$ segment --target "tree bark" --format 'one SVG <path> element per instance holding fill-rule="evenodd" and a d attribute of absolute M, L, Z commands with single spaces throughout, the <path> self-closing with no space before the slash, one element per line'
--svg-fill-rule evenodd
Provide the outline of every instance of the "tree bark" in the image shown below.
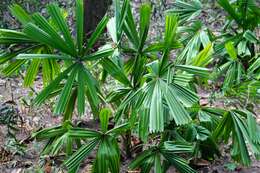
<path fill-rule="evenodd" d="M 108 9 L 112 2 L 112 0 L 85 0 L 84 3 L 85 8 L 84 24 L 84 28 L 87 38 L 91 34 L 96 27 L 97 25 L 104 16 L 106 13 Z"/>

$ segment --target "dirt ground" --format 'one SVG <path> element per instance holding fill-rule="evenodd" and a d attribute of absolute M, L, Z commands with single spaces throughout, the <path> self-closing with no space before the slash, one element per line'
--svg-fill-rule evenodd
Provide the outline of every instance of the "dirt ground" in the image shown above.
<path fill-rule="evenodd" d="M 24 150 L 22 154 L 16 153 L 11 153 L 21 146 L 16 146 L 10 147 L 10 138 L 7 137 L 6 131 L 6 127 L 0 126 L 0 171 L 2 173 L 18 173 L 33 172 L 38 169 L 38 166 L 43 165 L 46 170 L 51 168 L 51 172 L 55 172 L 55 168 L 47 165 L 53 165 L 60 164 L 58 159 L 55 159 L 55 163 L 51 158 L 41 158 L 39 156 L 41 149 L 44 145 L 43 142 L 38 142 L 30 140 L 30 134 L 37 129 L 57 124 L 61 121 L 61 117 L 52 116 L 50 104 L 43 105 L 42 107 L 33 108 L 30 104 L 35 95 L 36 94 L 29 89 L 23 88 L 20 78 L 9 79 L 5 78 L 0 78 L 0 104 L 6 103 L 11 104 L 16 108 L 24 123 L 19 124 L 19 131 L 15 134 L 19 142 L 24 145 Z M 232 163 L 229 154 L 225 153 L 228 149 L 228 145 L 223 146 L 222 157 L 211 163 L 206 161 L 201 161 L 203 166 L 197 170 L 202 173 L 260 173 L 260 162 L 255 160 L 250 168 L 245 168 L 237 166 L 235 171 L 228 171 L 227 164 Z M 87 173 L 91 168 L 90 163 L 92 161 L 87 159 L 81 169 L 81 173 Z M 204 104 L 207 104 L 207 98 L 209 94 L 203 90 L 199 90 L 201 99 Z M 34 89 L 36 93 L 42 87 L 40 82 L 36 81 Z M 122 171 L 126 173 L 128 160 L 123 162 Z M 175 171 L 173 167 L 168 173 L 174 173 Z M 221 102 L 217 105 L 224 106 Z"/>
<path fill-rule="evenodd" d="M 34 141 L 30 139 L 30 134 L 38 129 L 61 123 L 61 117 L 53 116 L 51 109 L 53 104 L 49 103 L 37 108 L 32 106 L 32 100 L 37 92 L 42 88 L 41 80 L 37 80 L 35 85 L 33 88 L 34 92 L 30 89 L 24 89 L 20 78 L 4 78 L 0 76 L 0 105 L 6 103 L 9 105 L 14 107 L 23 121 L 18 124 L 18 131 L 15 133 L 18 141 L 12 141 L 10 137 L 7 137 L 6 128 L 0 124 L 0 173 L 29 173 L 40 172 L 39 166 L 43 166 L 46 173 L 59 172 L 58 168 L 52 167 L 50 165 L 59 165 L 59 159 L 55 159 L 55 161 L 51 158 L 40 158 L 40 152 L 45 143 Z M 198 170 L 202 173 L 260 173 L 260 161 L 254 160 L 252 166 L 249 168 L 245 168 L 237 166 L 234 171 L 229 171 L 226 165 L 232 163 L 229 154 L 225 153 L 227 151 L 228 145 L 224 145 L 223 148 L 222 157 L 211 163 L 203 161 L 204 166 Z M 162 36 L 160 34 L 164 28 L 164 10 L 172 8 L 172 1 L 168 0 L 163 4 L 161 4 L 156 0 L 151 1 L 154 6 L 153 20 L 150 33 L 151 40 L 155 40 Z M 205 22 L 208 27 L 212 28 L 216 31 L 220 29 L 224 21 L 223 13 L 218 10 L 210 7 L 208 10 L 202 13 L 201 20 Z M 199 92 L 202 104 L 208 104 L 209 93 L 204 90 L 200 90 Z M 91 168 L 90 164 L 91 160 L 86 160 L 81 169 L 80 173 L 86 173 L 90 172 Z M 138 18 L 138 7 L 140 6 L 141 0 L 133 0 L 136 18 Z M 122 173 L 126 172 L 128 160 L 123 162 Z M 258 116 L 258 121 L 260 122 L 260 110 L 259 106 L 256 110 Z M 219 101 L 216 105 L 220 107 L 225 106 L 223 101 Z M 167 172 L 172 173 L 177 172 L 172 168 Z M 217 21 L 213 21 L 213 17 L 219 16 Z M 87 117 L 85 121 L 89 120 Z"/>

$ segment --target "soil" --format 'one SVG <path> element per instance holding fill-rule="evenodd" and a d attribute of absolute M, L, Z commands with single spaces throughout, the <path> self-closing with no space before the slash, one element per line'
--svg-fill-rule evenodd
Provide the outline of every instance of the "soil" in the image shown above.
<path fill-rule="evenodd" d="M 15 78 L 10 79 L 1 77 L 0 82 L 0 104 L 6 103 L 11 104 L 17 109 L 24 122 L 18 125 L 19 131 L 16 132 L 16 139 L 26 146 L 23 154 L 16 153 L 12 153 L 12 150 L 8 152 L 7 142 L 12 139 L 6 134 L 7 130 L 5 126 L 0 125 L 0 173 L 22 173 L 36 170 L 39 164 L 43 164 L 46 170 L 48 168 L 48 164 L 54 165 L 59 164 L 59 159 L 45 158 L 40 158 L 39 152 L 44 145 L 44 142 L 32 141 L 30 139 L 30 134 L 40 128 L 47 127 L 61 123 L 61 117 L 52 116 L 50 104 L 46 104 L 40 107 L 34 108 L 30 105 L 30 101 L 36 96 L 30 89 L 26 89 L 22 87 L 21 79 Z M 250 168 L 245 168 L 237 166 L 235 171 L 228 171 L 225 165 L 232 163 L 228 150 L 229 146 L 224 144 L 223 149 L 222 156 L 213 162 L 210 162 L 202 160 L 197 163 L 204 166 L 200 167 L 197 170 L 202 173 L 260 173 L 260 162 L 255 160 Z M 91 164 L 92 160 L 86 159 L 81 169 L 80 173 L 87 173 L 91 168 Z M 204 90 L 199 90 L 200 97 L 205 104 L 209 102 L 205 99 L 210 95 Z M 122 172 L 127 172 L 127 166 L 130 160 L 125 160 L 122 164 Z M 37 92 L 42 87 L 39 79 L 35 84 L 34 89 Z M 93 122 L 97 126 L 97 122 L 86 119 L 83 120 L 88 128 Z M 172 173 L 176 172 L 174 168 L 172 168 L 167 172 Z M 217 106 L 221 107 L 225 104 L 219 101 Z M 58 168 L 50 167 L 51 171 L 58 170 Z"/>
<path fill-rule="evenodd" d="M 42 87 L 40 77 L 37 79 L 33 88 L 34 92 L 30 89 L 23 88 L 22 81 L 19 77 L 11 78 L 5 78 L 0 75 L 0 105 L 5 104 L 14 108 L 23 121 L 17 125 L 18 129 L 16 133 L 17 143 L 11 140 L 12 138 L 6 134 L 7 128 L 0 124 L 0 173 L 13 173 L 36 172 L 43 165 L 45 173 L 57 172 L 63 172 L 54 165 L 60 165 L 59 158 L 41 158 L 39 155 L 42 147 L 44 146 L 44 142 L 37 142 L 30 139 L 30 134 L 39 129 L 59 124 L 61 121 L 61 117 L 53 116 L 52 113 L 52 107 L 53 103 L 47 103 L 40 107 L 36 107 L 32 106 L 32 101 L 36 94 Z M 228 151 L 229 145 L 222 145 L 223 149 L 222 156 L 213 162 L 204 161 L 204 159 L 198 162 L 204 166 L 198 168 L 198 172 L 205 173 L 260 173 L 260 162 L 253 159 L 253 165 L 249 168 L 245 168 L 237 166 L 234 171 L 229 171 L 226 167 L 227 164 L 232 163 L 232 161 L 229 154 L 224 152 Z M 161 34 L 164 28 L 164 11 L 172 7 L 172 1 L 168 0 L 164 1 L 164 4 L 159 4 L 163 1 L 153 0 L 151 2 L 154 8 L 152 24 L 150 32 L 151 40 L 155 40 L 161 37 Z M 213 7 L 202 13 L 201 19 L 205 22 L 208 27 L 212 28 L 216 31 L 221 28 L 224 21 L 223 12 L 215 9 L 214 4 L 209 3 L 208 6 Z M 206 90 L 200 89 L 199 92 L 202 104 L 209 104 L 209 94 Z M 80 171 L 82 173 L 88 173 L 91 169 L 91 159 L 86 159 Z M 138 17 L 138 11 L 141 1 L 142 0 L 133 0 L 134 12 L 137 19 Z M 82 120 L 88 125 L 93 124 L 93 121 L 89 123 L 90 110 L 88 110 L 84 119 Z M 122 163 L 122 172 L 127 172 L 127 166 L 130 160 L 127 160 Z M 226 106 L 224 101 L 219 101 L 213 105 L 221 107 Z M 258 116 L 258 121 L 260 122 L 260 108 L 256 110 Z M 220 18 L 216 21 L 212 21 L 212 16 L 217 16 Z M 172 173 L 176 173 L 175 169 L 172 168 L 167 172 Z M 3 12 L 6 16 L 10 17 L 9 13 Z M 73 24 L 73 19 L 69 20 L 72 26 Z M 18 149 L 22 153 L 14 153 Z M 13 27 L 18 24 L 11 23 Z M 93 125 L 97 127 L 97 123 Z M 76 118 L 75 121 L 79 121 Z M 66 2 L 64 6 L 66 7 Z"/>

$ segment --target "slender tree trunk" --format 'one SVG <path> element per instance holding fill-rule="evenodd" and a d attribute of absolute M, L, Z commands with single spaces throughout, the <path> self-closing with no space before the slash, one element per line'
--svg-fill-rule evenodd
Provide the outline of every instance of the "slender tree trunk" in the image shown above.
<path fill-rule="evenodd" d="M 124 145 L 125 147 L 126 156 L 128 159 L 132 158 L 131 147 L 132 149 L 131 144 L 131 130 L 128 130 L 125 135 Z"/>
<path fill-rule="evenodd" d="M 96 27 L 97 25 L 104 16 L 106 13 L 108 9 L 112 2 L 112 0 L 84 0 L 85 11 L 84 22 L 85 31 L 87 38 L 91 34 Z"/>

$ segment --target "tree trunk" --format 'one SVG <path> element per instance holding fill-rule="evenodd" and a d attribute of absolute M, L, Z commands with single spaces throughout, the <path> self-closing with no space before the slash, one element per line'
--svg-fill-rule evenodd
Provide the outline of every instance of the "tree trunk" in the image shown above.
<path fill-rule="evenodd" d="M 108 9 L 112 2 L 112 0 L 85 0 L 84 3 L 85 9 L 84 24 L 84 28 L 87 38 L 91 34 L 96 27 L 97 25 L 104 16 L 106 13 Z"/>

